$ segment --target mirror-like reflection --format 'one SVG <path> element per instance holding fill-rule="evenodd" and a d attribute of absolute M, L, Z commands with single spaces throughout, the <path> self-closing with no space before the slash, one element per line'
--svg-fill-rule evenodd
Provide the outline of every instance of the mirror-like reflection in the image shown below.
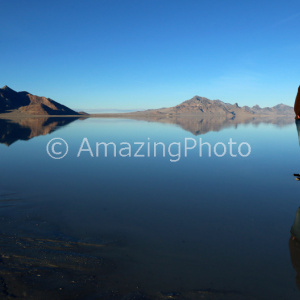
<path fill-rule="evenodd" d="M 287 126 L 295 121 L 289 117 L 268 117 L 250 118 L 240 117 L 228 118 L 225 116 L 210 118 L 204 118 L 193 115 L 189 116 L 173 115 L 166 117 L 166 115 L 160 116 L 144 116 L 140 117 L 136 116 L 129 116 L 123 115 L 112 115 L 121 119 L 127 118 L 139 120 L 177 125 L 186 131 L 190 132 L 194 135 L 201 135 L 212 131 L 217 132 L 223 129 L 233 127 L 237 128 L 241 124 L 272 124 L 280 127 Z M 29 117 L 31 118 L 7 119 L 0 119 L 0 142 L 9 146 L 19 140 L 29 140 L 37 136 L 50 134 L 59 128 L 67 125 L 79 119 L 83 120 L 89 117 L 75 118 L 77 117 Z"/>
<path fill-rule="evenodd" d="M 63 126 L 65 126 L 73 122 L 79 118 L 73 117 L 69 117 L 65 118 L 59 117 L 32 117 L 34 118 L 9 119 L 0 119 L 0 142 L 9 146 L 19 140 L 23 140 L 25 141 L 41 135 L 46 135 L 51 133 Z"/>
<path fill-rule="evenodd" d="M 217 116 L 208 118 L 204 118 L 200 116 L 194 115 L 173 115 L 159 114 L 161 115 L 137 116 L 131 117 L 134 119 L 141 120 L 145 120 L 151 122 L 156 122 L 172 124 L 180 126 L 183 129 L 190 132 L 194 135 L 201 135 L 213 131 L 217 132 L 223 129 L 231 127 L 236 127 L 240 124 L 255 124 L 257 125 L 262 123 L 267 124 L 273 124 L 277 126 L 285 126 L 293 123 L 294 119 L 289 116 L 278 116 L 250 117 L 240 116 L 229 118 L 225 115 Z"/>
<path fill-rule="evenodd" d="M 53 134 L 67 139 L 71 152 L 62 160 L 53 160 L 47 155 L 45 145 L 53 136 L 40 136 L 27 142 L 15 143 L 12 148 L 1 144 L 0 206 L 0 298 L 37 299 L 113 299 L 117 300 L 134 299 L 296 299 L 300 296 L 294 281 L 295 273 L 290 262 L 290 256 L 286 240 L 291 223 L 291 213 L 298 205 L 293 193 L 300 187 L 290 178 L 299 149 L 295 134 L 295 125 L 280 127 L 280 120 L 273 126 L 249 122 L 249 126 L 240 126 L 206 134 L 205 140 L 212 143 L 232 138 L 238 142 L 247 141 L 253 146 L 253 153 L 246 158 L 188 156 L 177 163 L 171 163 L 161 157 L 151 157 L 143 159 L 81 156 L 76 156 L 83 137 L 87 136 L 91 143 L 105 141 L 138 141 L 145 137 L 168 143 L 193 135 L 177 126 L 123 119 L 88 119 L 83 122 L 74 122 Z M 18 122 L 2 121 L 6 127 L 12 123 L 27 130 L 24 139 L 39 134 L 46 134 L 57 128 L 46 130 L 47 120 L 40 126 L 29 126 L 24 118 Z M 199 125 L 199 130 L 226 127 L 211 125 L 207 119 Z M 283 152 L 283 144 L 289 155 Z"/>

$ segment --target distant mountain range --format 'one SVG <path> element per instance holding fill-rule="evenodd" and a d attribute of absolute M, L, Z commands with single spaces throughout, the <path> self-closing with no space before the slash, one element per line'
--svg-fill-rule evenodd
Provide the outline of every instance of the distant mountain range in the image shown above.
<path fill-rule="evenodd" d="M 9 113 L 29 115 L 80 115 L 80 114 L 69 108 L 55 101 L 48 98 L 36 96 L 24 91 L 22 92 L 17 92 L 7 86 L 0 89 L 0 113 Z"/>
<path fill-rule="evenodd" d="M 181 115 L 189 115 L 206 116 L 208 117 L 221 115 L 230 118 L 237 116 L 279 116 L 294 115 L 294 111 L 293 107 L 282 104 L 279 104 L 275 106 L 262 108 L 257 105 L 252 107 L 246 106 L 240 107 L 236 102 L 235 104 L 225 103 L 220 100 L 210 100 L 204 97 L 194 96 L 193 98 L 173 107 L 168 108 L 154 109 L 136 112 L 113 114 L 118 117 L 126 116 L 124 117 L 135 116 L 156 116 L 160 115 L 164 116 Z M 22 115 L 40 115 L 45 116 L 57 115 L 74 116 L 81 115 L 98 117 L 106 115 L 108 116 L 111 114 L 97 114 L 89 115 L 83 112 L 79 113 L 51 99 L 43 97 L 36 96 L 24 91 L 22 92 L 17 92 L 6 86 L 0 89 L 0 114 L 8 113 Z"/>
<path fill-rule="evenodd" d="M 236 102 L 235 104 L 225 103 L 220 100 L 211 100 L 203 97 L 195 96 L 189 100 L 185 101 L 180 104 L 173 107 L 167 108 L 155 109 L 138 112 L 136 114 L 144 114 L 157 115 L 161 114 L 170 115 L 176 114 L 185 115 L 224 115 L 230 117 L 240 115 L 248 116 L 253 115 L 262 115 L 266 116 L 275 115 L 279 116 L 288 115 L 294 115 L 294 111 L 293 107 L 283 104 L 279 104 L 275 106 L 262 108 L 258 105 L 252 107 L 246 106 L 240 107 Z"/>

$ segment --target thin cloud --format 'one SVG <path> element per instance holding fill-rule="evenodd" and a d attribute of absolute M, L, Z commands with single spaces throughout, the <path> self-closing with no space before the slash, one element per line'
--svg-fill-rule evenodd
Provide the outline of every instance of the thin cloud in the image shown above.
<path fill-rule="evenodd" d="M 289 16 L 285 18 L 280 20 L 273 25 L 273 27 L 276 27 L 290 22 L 294 20 L 295 19 L 300 18 L 300 13 L 296 13 L 298 14 L 294 14 Z"/>

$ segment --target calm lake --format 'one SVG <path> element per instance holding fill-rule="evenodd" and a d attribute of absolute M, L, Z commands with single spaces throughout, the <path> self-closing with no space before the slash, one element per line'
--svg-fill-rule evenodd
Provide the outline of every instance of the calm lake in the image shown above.
<path fill-rule="evenodd" d="M 292 239 L 290 231 L 300 204 L 300 183 L 292 174 L 300 172 L 300 146 L 295 121 L 283 122 L 258 122 L 211 124 L 207 122 L 151 122 L 140 120 L 97 118 L 75 120 L 47 119 L 20 120 L 15 123 L 1 119 L 0 140 L 1 169 L 0 178 L 0 240 L 1 246 L 0 269 L 0 298 L 43 299 L 300 299 L 300 242 Z M 68 153 L 61 159 L 53 159 L 47 153 L 47 144 L 54 138 L 64 139 L 68 145 Z M 201 157 L 198 144 L 185 155 L 184 143 L 193 146 L 193 139 L 199 144 L 199 138 L 211 145 L 211 156 L 208 155 L 208 145 L 204 146 Z M 223 157 L 213 154 L 215 143 L 224 143 L 227 148 Z M 96 143 L 116 143 L 116 156 L 111 144 L 107 149 L 107 158 L 101 145 L 96 156 Z M 154 158 L 153 142 L 165 143 L 165 158 L 160 145 Z M 139 153 L 145 157 L 133 157 L 137 148 L 136 142 L 146 143 Z M 62 153 L 64 145 L 57 144 L 48 148 Z M 233 147 L 234 157 L 229 155 L 229 139 L 236 143 Z M 173 144 L 170 156 L 167 147 L 172 143 L 180 143 L 180 159 L 178 144 Z M 219 144 L 216 152 L 221 155 L 225 149 Z M 121 143 L 126 143 L 127 149 L 120 154 Z M 244 144 L 239 148 L 244 156 L 238 154 L 238 145 L 246 142 L 251 148 Z M 85 150 L 78 155 L 81 145 Z M 131 158 L 127 154 L 131 145 Z"/>

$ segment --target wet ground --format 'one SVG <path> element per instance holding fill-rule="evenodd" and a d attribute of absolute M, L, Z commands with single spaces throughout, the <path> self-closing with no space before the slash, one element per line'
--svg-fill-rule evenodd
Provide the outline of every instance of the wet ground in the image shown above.
<path fill-rule="evenodd" d="M 122 299 L 126 300 L 153 299 L 255 299 L 249 296 L 244 295 L 236 291 L 225 290 L 203 289 L 187 291 L 143 291 L 137 286 L 134 290 L 125 287 L 118 281 L 122 279 L 118 273 L 124 267 L 118 259 L 111 258 L 109 254 L 113 248 L 122 247 L 122 243 L 105 241 L 101 243 L 84 242 L 63 234 L 51 225 L 39 218 L 34 209 L 26 199 L 19 198 L 16 194 L 0 194 L 0 299 L 7 299 L 101 299 Z"/>

